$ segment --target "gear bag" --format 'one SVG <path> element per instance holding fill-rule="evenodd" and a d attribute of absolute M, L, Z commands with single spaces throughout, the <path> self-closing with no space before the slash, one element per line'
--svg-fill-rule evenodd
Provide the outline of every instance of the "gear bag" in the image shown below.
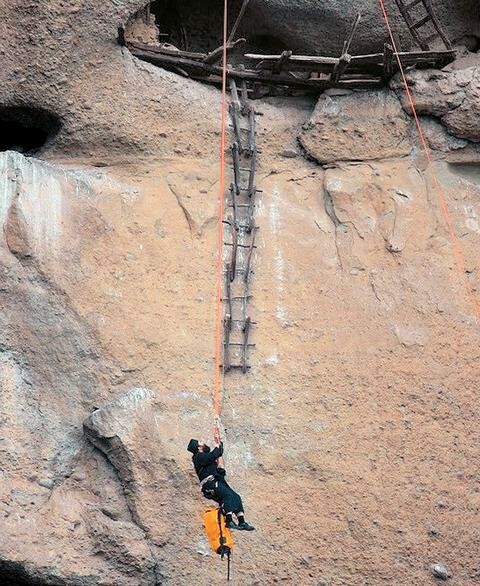
<path fill-rule="evenodd" d="M 230 580 L 230 574 L 231 558 L 233 558 L 233 540 L 230 530 L 226 527 L 225 518 L 222 512 L 221 508 L 212 508 L 205 511 L 203 515 L 204 527 L 211 546 L 214 551 L 222 557 L 227 556 L 227 580 Z"/>
<path fill-rule="evenodd" d="M 220 508 L 210 508 L 204 512 L 203 517 L 205 530 L 211 546 L 214 551 L 223 557 L 225 555 L 229 556 L 233 548 L 233 540 L 230 530 L 226 527 L 225 518 Z"/>

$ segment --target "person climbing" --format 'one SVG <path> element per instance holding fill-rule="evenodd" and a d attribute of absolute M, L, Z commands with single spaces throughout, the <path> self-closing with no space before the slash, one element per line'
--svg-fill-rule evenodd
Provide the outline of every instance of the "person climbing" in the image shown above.
<path fill-rule="evenodd" d="M 223 455 L 223 444 L 222 442 L 212 450 L 205 442 L 200 443 L 195 439 L 191 439 L 188 445 L 187 450 L 192 454 L 192 461 L 196 472 L 199 479 L 202 492 L 205 497 L 216 501 L 220 506 L 226 518 L 226 524 L 229 529 L 235 529 L 249 531 L 253 531 L 255 528 L 246 522 L 242 500 L 239 494 L 234 491 L 225 480 L 226 472 L 223 468 L 218 465 L 217 460 Z M 233 514 L 237 517 L 238 525 L 233 521 Z"/>

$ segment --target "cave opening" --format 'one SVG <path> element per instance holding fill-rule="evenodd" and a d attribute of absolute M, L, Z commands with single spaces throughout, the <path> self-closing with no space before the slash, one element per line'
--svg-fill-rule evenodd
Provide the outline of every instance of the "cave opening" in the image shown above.
<path fill-rule="evenodd" d="M 223 38 L 223 0 L 154 0 L 132 16 L 129 20 L 125 29 L 125 36 L 127 40 L 150 44 L 169 44 L 180 50 L 202 53 L 209 53 L 222 45 Z M 275 53 L 287 49 L 282 41 L 270 35 L 251 34 L 252 24 L 248 8 L 240 24 L 236 38 L 245 38 L 247 42 L 245 50 L 255 52 Z M 242 5 L 242 0 L 231 0 L 229 4 L 229 31 L 233 27 Z"/>
<path fill-rule="evenodd" d="M 55 114 L 40 108 L 20 106 L 2 106 L 0 109 L 0 151 L 12 150 L 29 155 L 36 154 L 49 144 L 58 133 L 61 127 L 60 119 Z"/>
<path fill-rule="evenodd" d="M 0 561 L 0 584 L 4 584 L 10 586 L 47 586 L 47 584 L 41 580 L 30 576 L 24 567 L 22 563 L 11 561 Z M 60 584 L 60 581 L 56 581 L 55 584 Z M 53 584 L 53 581 L 48 583 Z"/>

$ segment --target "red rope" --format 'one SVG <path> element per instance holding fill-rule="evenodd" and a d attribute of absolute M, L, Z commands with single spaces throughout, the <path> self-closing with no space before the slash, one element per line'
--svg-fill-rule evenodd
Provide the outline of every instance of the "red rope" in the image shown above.
<path fill-rule="evenodd" d="M 224 0 L 223 37 L 222 95 L 221 100 L 221 123 L 220 146 L 220 167 L 217 244 L 217 269 L 216 292 L 215 321 L 215 367 L 213 407 L 214 413 L 214 439 L 217 444 L 220 437 L 219 423 L 221 414 L 222 400 L 222 300 L 223 266 L 223 225 L 225 182 L 225 159 L 226 137 L 227 87 L 227 40 L 228 18 L 228 0 Z"/>
<path fill-rule="evenodd" d="M 402 62 L 401 61 L 388 16 L 383 0 L 379 0 L 380 7 L 382 12 L 395 54 L 401 74 L 404 87 L 416 125 L 424 153 L 429 164 L 443 217 L 447 228 L 454 253 L 457 268 L 460 273 L 463 280 L 478 323 L 480 325 L 480 307 L 477 301 L 470 283 L 466 274 L 466 260 L 459 239 L 456 234 L 451 216 L 448 208 L 447 197 L 433 165 L 433 159 L 421 124 L 416 109 L 412 93 L 408 84 Z"/>

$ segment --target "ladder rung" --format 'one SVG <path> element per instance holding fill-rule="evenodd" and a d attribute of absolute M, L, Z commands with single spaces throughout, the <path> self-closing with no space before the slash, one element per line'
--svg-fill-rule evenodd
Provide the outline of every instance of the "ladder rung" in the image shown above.
<path fill-rule="evenodd" d="M 226 368 L 229 370 L 232 369 L 251 369 L 251 367 L 252 366 L 248 365 L 231 364 L 225 367 Z M 223 363 L 222 365 L 219 365 L 223 368 L 224 367 Z"/>
<path fill-rule="evenodd" d="M 249 249 L 252 248 L 252 245 L 250 244 L 244 244 L 238 243 L 234 245 L 233 243 L 227 242 L 222 243 L 226 246 L 232 246 L 230 247 L 236 246 L 241 248 L 245 248 Z M 255 245 L 253 245 L 253 248 L 257 248 L 257 246 Z"/>
<path fill-rule="evenodd" d="M 417 29 L 421 27 L 431 20 L 431 19 L 430 15 L 428 15 L 423 18 L 410 26 L 411 29 Z"/>
<path fill-rule="evenodd" d="M 408 4 L 405 5 L 405 9 L 408 11 L 409 11 L 417 5 L 422 2 L 424 1 L 422 0 L 414 0 Z"/>

